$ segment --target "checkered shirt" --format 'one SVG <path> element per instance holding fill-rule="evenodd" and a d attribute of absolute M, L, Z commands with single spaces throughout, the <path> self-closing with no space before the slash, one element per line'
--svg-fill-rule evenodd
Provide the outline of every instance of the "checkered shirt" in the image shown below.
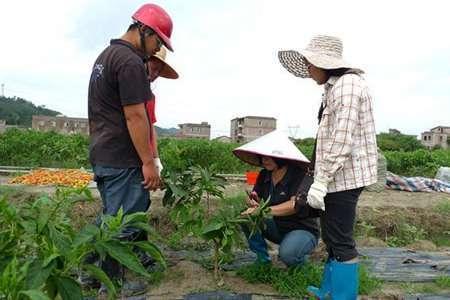
<path fill-rule="evenodd" d="M 322 101 L 325 108 L 318 128 L 315 171 L 315 177 L 328 183 L 328 193 L 353 189 L 370 185 L 377 182 L 377 154 L 376 133 L 374 123 L 372 107 L 372 99 L 365 81 L 359 74 L 346 74 L 340 77 L 331 77 L 326 83 Z"/>

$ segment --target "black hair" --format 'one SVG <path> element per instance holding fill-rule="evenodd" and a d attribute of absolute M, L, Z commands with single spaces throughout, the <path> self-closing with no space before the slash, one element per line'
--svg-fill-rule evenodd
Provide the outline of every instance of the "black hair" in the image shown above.
<path fill-rule="evenodd" d="M 328 77 L 328 78 L 333 76 L 340 77 L 345 74 L 351 69 L 349 68 L 339 68 L 337 69 L 324 69 Z"/>
<path fill-rule="evenodd" d="M 279 158 L 268 156 L 269 157 L 274 161 L 278 168 L 281 168 L 289 164 L 289 161 L 285 159 Z M 262 165 L 262 155 L 259 155 L 258 158 L 260 165 Z"/>
<path fill-rule="evenodd" d="M 131 24 L 130 24 L 127 30 L 127 32 L 137 29 L 138 29 L 142 28 L 144 33 L 148 36 L 155 34 L 155 31 L 149 27 L 139 22 L 135 22 Z"/>
<path fill-rule="evenodd" d="M 127 30 L 127 32 L 134 30 L 139 28 L 139 24 L 137 22 L 133 22 L 135 23 L 130 24 Z"/>
<path fill-rule="evenodd" d="M 288 160 L 280 158 L 276 158 L 274 157 L 271 159 L 273 159 L 276 164 L 277 164 L 278 168 L 281 168 L 289 164 Z"/>

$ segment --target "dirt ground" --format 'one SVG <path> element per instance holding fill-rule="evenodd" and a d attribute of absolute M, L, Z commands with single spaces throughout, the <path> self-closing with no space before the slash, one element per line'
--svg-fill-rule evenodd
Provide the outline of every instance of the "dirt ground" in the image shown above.
<path fill-rule="evenodd" d="M 166 272 L 164 278 L 160 284 L 150 288 L 146 298 L 153 299 L 179 299 L 188 293 L 221 289 L 235 292 L 274 295 L 278 294 L 271 286 L 262 284 L 248 284 L 231 272 L 225 272 L 222 286 L 218 286 L 213 277 L 212 272 L 191 261 L 182 260 L 171 264 Z M 450 201 L 450 195 L 442 193 L 416 193 L 385 190 L 381 192 L 363 192 L 358 205 L 359 211 L 369 218 L 374 215 L 386 213 L 386 217 L 381 217 L 380 222 L 387 224 L 398 216 L 412 214 L 411 218 L 416 219 L 416 214 L 422 218 L 422 222 L 429 223 L 430 228 L 434 228 L 433 222 L 441 224 L 448 224 L 449 220 L 436 219 L 432 212 L 435 207 L 445 201 Z M 74 212 L 74 220 L 85 220 L 93 219 L 101 207 L 99 194 L 94 185 L 91 189 L 97 201 L 90 203 L 79 203 Z M 152 193 L 152 200 L 151 213 L 152 219 L 159 219 L 159 226 L 162 230 L 166 225 L 160 216 L 167 215 L 167 211 L 162 205 L 161 200 L 164 192 L 159 191 Z M 401 299 L 402 289 L 397 285 L 385 284 L 373 299 Z M 20 186 L 20 192 L 26 198 L 31 194 L 52 193 L 55 187 L 31 186 Z M 231 196 L 243 193 L 245 189 L 250 190 L 251 186 L 238 182 L 232 182 L 226 186 L 226 195 Z M 379 239 L 369 237 L 357 240 L 358 246 L 386 246 L 385 242 Z M 427 241 L 418 241 L 414 247 L 421 250 L 438 250 L 435 245 Z M 15 186 L 6 184 L 10 178 L 0 176 L 0 186 L 8 188 Z M 323 256 L 322 246 L 315 253 L 317 260 Z M 366 297 L 361 299 L 370 299 Z"/>

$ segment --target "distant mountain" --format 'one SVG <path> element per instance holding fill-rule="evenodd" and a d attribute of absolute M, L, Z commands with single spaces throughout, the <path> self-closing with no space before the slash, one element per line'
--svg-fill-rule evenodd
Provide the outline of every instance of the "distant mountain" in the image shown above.
<path fill-rule="evenodd" d="M 156 126 L 155 126 L 158 136 L 175 136 L 178 132 L 179 130 L 175 128 L 163 128 Z"/>
<path fill-rule="evenodd" d="M 32 123 L 32 115 L 38 115 L 54 116 L 62 114 L 60 112 L 45 108 L 44 106 L 36 106 L 31 102 L 21 98 L 17 97 L 9 98 L 0 96 L 0 120 L 6 120 L 6 124 L 11 125 L 18 125 L 20 126 L 31 127 Z M 173 136 L 177 134 L 178 129 L 174 128 L 163 128 L 156 126 L 156 129 L 159 136 Z"/>
<path fill-rule="evenodd" d="M 35 106 L 33 103 L 21 98 L 15 97 L 11 98 L 5 97 L 0 96 L 0 119 L 6 120 L 6 124 L 11 125 L 17 125 L 22 126 L 31 127 L 32 123 L 32 115 L 38 115 L 55 116 L 62 113 L 48 109 L 43 106 Z"/>

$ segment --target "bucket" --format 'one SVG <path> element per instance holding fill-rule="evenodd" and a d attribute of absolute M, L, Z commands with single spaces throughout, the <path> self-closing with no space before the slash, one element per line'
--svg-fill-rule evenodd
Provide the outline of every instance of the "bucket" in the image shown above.
<path fill-rule="evenodd" d="M 251 185 L 255 185 L 258 177 L 259 172 L 257 171 L 247 171 L 245 175 L 246 175 L 246 180 L 247 184 Z"/>

